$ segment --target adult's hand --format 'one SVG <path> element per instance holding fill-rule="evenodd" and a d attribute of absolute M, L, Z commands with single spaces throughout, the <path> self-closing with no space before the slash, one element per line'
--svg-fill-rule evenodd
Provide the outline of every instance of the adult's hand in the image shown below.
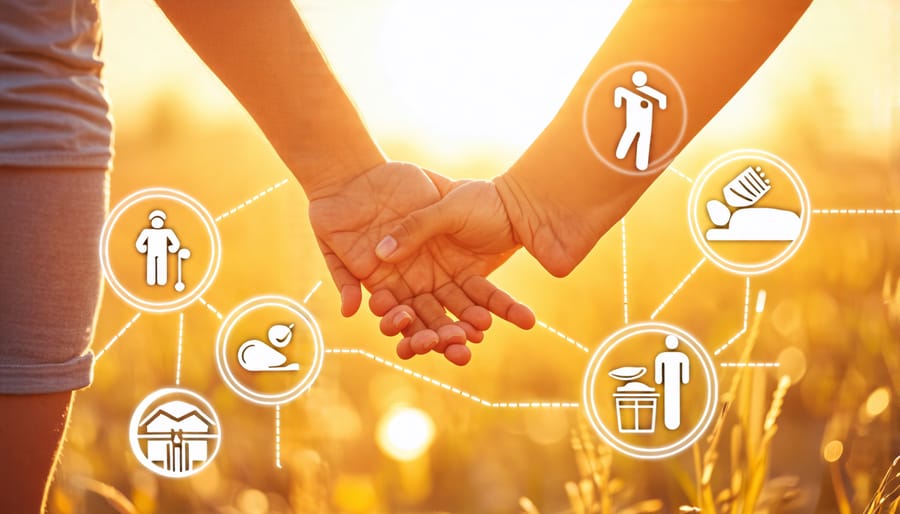
<path fill-rule="evenodd" d="M 596 240 L 593 230 L 562 203 L 522 187 L 505 175 L 490 181 L 477 180 L 453 182 L 441 200 L 411 213 L 396 225 L 379 245 L 376 254 L 387 263 L 398 263 L 415 254 L 423 245 L 438 244 L 439 239 L 464 248 L 483 259 L 490 260 L 508 253 L 522 245 L 550 272 L 558 276 L 567 274 L 590 248 Z"/>
<path fill-rule="evenodd" d="M 503 250 L 480 252 L 456 244 L 448 238 L 437 237 L 389 263 L 377 258 L 375 248 L 381 238 L 409 214 L 441 200 L 441 192 L 452 193 L 452 183 L 436 174 L 428 174 L 413 164 L 389 162 L 373 168 L 343 184 L 335 184 L 310 192 L 310 220 L 332 276 L 341 293 L 343 314 L 349 316 L 357 311 L 361 302 L 360 283 L 371 292 L 370 310 L 383 318 L 381 328 L 387 336 L 402 332 L 406 337 L 397 345 L 398 356 L 405 358 L 432 350 L 440 351 L 455 364 L 466 364 L 472 355 L 464 344 L 467 339 L 477 343 L 491 323 L 489 311 L 524 328 L 532 327 L 534 318 L 530 310 L 483 278 L 505 261 L 514 252 L 516 245 L 506 245 Z M 378 251 L 383 253 L 389 249 L 390 242 L 381 244 Z M 460 321 L 455 322 L 445 313 L 445 308 Z"/>

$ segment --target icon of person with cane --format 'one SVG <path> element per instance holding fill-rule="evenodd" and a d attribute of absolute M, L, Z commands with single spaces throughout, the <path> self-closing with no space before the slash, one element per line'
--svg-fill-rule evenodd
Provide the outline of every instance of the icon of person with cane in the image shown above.
<path fill-rule="evenodd" d="M 142 229 L 134 245 L 138 252 L 146 255 L 146 285 L 151 286 L 164 286 L 168 284 L 168 254 L 177 254 L 177 280 L 173 288 L 178 292 L 184 291 L 185 285 L 182 276 L 182 265 L 184 260 L 190 258 L 191 254 L 190 250 L 182 247 L 179 239 L 172 229 L 165 227 L 166 213 L 159 209 L 155 209 L 149 215 L 150 227 Z"/>

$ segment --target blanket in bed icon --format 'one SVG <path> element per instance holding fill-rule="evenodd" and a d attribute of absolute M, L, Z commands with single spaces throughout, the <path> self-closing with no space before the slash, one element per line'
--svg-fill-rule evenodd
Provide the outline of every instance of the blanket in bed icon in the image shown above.
<path fill-rule="evenodd" d="M 706 230 L 706 240 L 713 241 L 793 241 L 800 235 L 802 225 L 800 215 L 790 210 L 768 207 L 755 206 L 773 187 L 760 166 L 749 166 L 722 188 L 725 202 L 715 199 L 708 201 L 706 205 L 707 215 L 716 227 Z"/>

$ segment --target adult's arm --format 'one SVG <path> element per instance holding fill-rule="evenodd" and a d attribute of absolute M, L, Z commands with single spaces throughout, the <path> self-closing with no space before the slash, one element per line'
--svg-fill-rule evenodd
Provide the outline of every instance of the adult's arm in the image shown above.
<path fill-rule="evenodd" d="M 229 89 L 253 118 L 311 198 L 321 195 L 386 161 L 366 129 L 357 111 L 332 72 L 290 0 L 243 1 L 239 0 L 158 0 L 158 5 L 192 48 Z"/>
<path fill-rule="evenodd" d="M 543 132 L 512 167 L 494 181 L 510 219 L 516 239 L 554 275 L 565 276 L 579 263 L 608 229 L 623 216 L 659 175 L 635 176 L 620 173 L 602 164 L 587 145 L 583 131 L 583 108 L 593 85 L 604 73 L 622 63 L 637 61 L 656 63 L 675 77 L 683 90 L 688 112 L 684 136 L 663 166 L 667 165 L 750 78 L 785 37 L 812 0 L 773 0 L 703 1 L 635 0 L 626 10 L 619 22 L 580 78 L 557 115 Z M 615 141 L 623 130 L 619 119 L 592 128 L 592 139 Z M 671 109 L 674 100 L 671 94 L 668 102 Z"/>

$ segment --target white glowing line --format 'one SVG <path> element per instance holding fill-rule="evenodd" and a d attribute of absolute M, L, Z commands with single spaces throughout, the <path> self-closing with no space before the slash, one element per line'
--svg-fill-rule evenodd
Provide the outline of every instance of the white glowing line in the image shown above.
<path fill-rule="evenodd" d="M 315 292 L 319 289 L 322 284 L 322 280 L 319 280 L 304 298 L 302 303 L 304 304 L 308 303 L 308 302 Z"/>
<path fill-rule="evenodd" d="M 693 179 L 689 177 L 671 165 L 668 169 L 669 170 L 670 170 L 676 175 L 683 179 L 689 183 L 693 183 Z"/>
<path fill-rule="evenodd" d="M 900 209 L 814 209 L 810 212 L 814 214 L 844 214 L 881 215 L 885 214 L 892 215 L 900 214 Z"/>
<path fill-rule="evenodd" d="M 543 322 L 544 321 L 537 320 L 536 323 L 540 326 L 545 329 L 564 340 L 573 345 L 584 352 L 589 353 L 590 350 L 584 345 L 567 335 Z"/>
<path fill-rule="evenodd" d="M 681 281 L 657 308 L 651 315 L 650 319 L 654 320 L 659 313 L 674 297 L 683 287 L 687 282 L 699 269 L 706 261 L 705 257 L 700 259 L 700 260 L 693 268 Z"/>
<path fill-rule="evenodd" d="M 580 404 L 571 402 L 492 402 L 479 397 L 429 377 L 405 367 L 386 360 L 367 351 L 359 349 L 341 348 L 343 349 L 326 349 L 324 353 L 337 354 L 346 354 L 359 355 L 423 381 L 441 388 L 486 407 L 495 408 L 578 408 Z"/>
<path fill-rule="evenodd" d="M 625 325 L 629 324 L 628 286 L 627 250 L 626 249 L 626 230 L 625 217 L 623 217 L 621 221 L 622 243 L 622 256 L 623 278 L 623 301 L 624 321 Z"/>
<path fill-rule="evenodd" d="M 182 349 L 183 339 L 184 317 L 184 313 L 180 311 L 179 316 L 178 343 L 177 348 L 176 382 L 175 380 L 176 385 L 180 385 L 180 381 L 182 364 Z"/>
<path fill-rule="evenodd" d="M 213 306 L 206 301 L 206 300 L 201 297 L 198 297 L 198 301 L 210 310 L 212 313 L 216 315 L 219 320 L 223 320 L 223 315 Z"/>
<path fill-rule="evenodd" d="M 104 347 L 95 357 L 95 361 L 100 359 L 105 352 L 111 348 L 111 347 L 132 325 L 142 314 L 138 311 L 120 330 Z"/>
<path fill-rule="evenodd" d="M 280 409 L 280 405 L 275 405 L 275 450 L 276 466 L 278 469 L 282 469 L 281 458 L 281 432 Z"/>
<path fill-rule="evenodd" d="M 272 186 L 271 186 L 257 194 L 233 208 L 217 217 L 213 220 L 218 223 L 220 221 L 235 213 L 243 208 L 265 196 L 266 194 L 270 193 L 288 182 L 287 178 Z"/>
<path fill-rule="evenodd" d="M 749 306 L 750 290 L 750 278 L 748 275 L 745 279 L 746 281 L 742 328 L 727 342 L 714 352 L 715 357 L 731 345 L 745 333 L 748 327 Z"/>

